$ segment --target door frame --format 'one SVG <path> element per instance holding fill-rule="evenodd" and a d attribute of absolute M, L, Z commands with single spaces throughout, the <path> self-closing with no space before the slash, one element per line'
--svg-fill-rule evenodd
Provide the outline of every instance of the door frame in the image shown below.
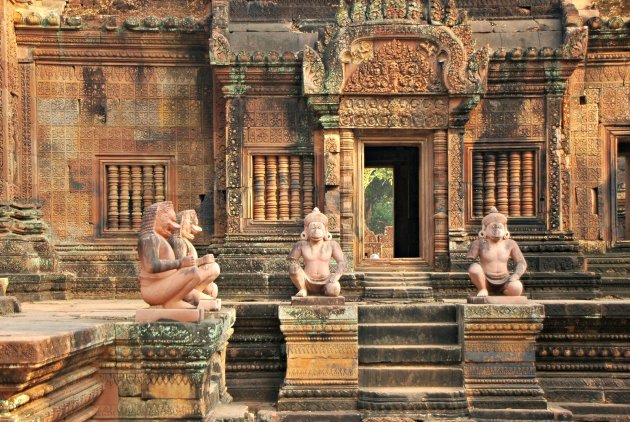
<path fill-rule="evenodd" d="M 364 151 L 366 146 L 375 147 L 417 147 L 419 151 L 418 176 L 419 195 L 420 195 L 418 215 L 419 221 L 419 246 L 420 254 L 419 258 L 393 258 L 397 260 L 423 260 L 432 265 L 434 260 L 434 225 L 432 217 L 434 213 L 434 206 L 433 193 L 434 189 L 433 172 L 433 131 L 376 129 L 374 130 L 355 130 L 355 141 L 356 166 L 354 178 L 357 182 L 354 192 L 355 214 L 355 225 L 357 232 L 357 244 L 355 250 L 355 262 L 358 266 L 367 261 L 364 256 L 364 232 L 365 228 L 364 215 L 365 204 L 363 180 L 364 160 L 365 156 Z M 389 260 L 380 259 L 385 263 Z"/>
<path fill-rule="evenodd" d="M 617 169 L 618 145 L 622 138 L 626 138 L 630 139 L 630 126 L 604 126 L 607 153 L 608 159 L 606 163 L 607 167 L 605 173 L 607 181 L 606 191 L 608 199 L 604 201 L 605 215 L 602 220 L 604 232 L 606 235 L 607 243 L 610 248 L 622 247 L 626 248 L 630 248 L 630 239 L 626 240 L 617 240 L 617 194 L 616 190 L 617 182 Z"/>

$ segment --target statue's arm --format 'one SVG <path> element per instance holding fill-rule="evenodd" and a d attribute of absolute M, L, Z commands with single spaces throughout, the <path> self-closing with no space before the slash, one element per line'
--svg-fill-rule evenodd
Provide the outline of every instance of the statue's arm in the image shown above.
<path fill-rule="evenodd" d="M 294 246 L 287 257 L 287 260 L 289 264 L 289 271 L 295 270 L 297 266 L 298 267 L 300 267 L 299 263 L 299 259 L 302 255 L 302 248 L 301 250 L 302 242 L 298 241 Z"/>
<path fill-rule="evenodd" d="M 138 245 L 138 249 L 141 260 L 141 268 L 148 273 L 159 273 L 170 270 L 180 268 L 181 264 L 181 259 L 169 260 L 163 260 L 159 258 L 160 240 L 154 235 L 139 238 Z"/>
<path fill-rule="evenodd" d="M 335 241 L 331 241 L 332 243 L 332 256 L 335 260 L 337 264 L 337 268 L 335 274 L 338 281 L 341 276 L 346 270 L 347 266 L 347 262 L 342 250 L 339 244 Z"/>
<path fill-rule="evenodd" d="M 517 243 L 512 240 L 511 257 L 515 264 L 515 270 L 513 276 L 517 276 L 518 280 L 524 274 L 527 268 L 527 263 Z"/>
<path fill-rule="evenodd" d="M 479 256 L 479 240 L 474 240 L 467 254 L 466 258 L 469 259 L 477 259 Z"/>
<path fill-rule="evenodd" d="M 171 237 L 169 240 L 170 245 L 171 245 L 175 255 L 175 257 L 179 259 L 185 256 L 186 256 L 187 251 L 187 247 L 185 243 L 181 238 Z"/>

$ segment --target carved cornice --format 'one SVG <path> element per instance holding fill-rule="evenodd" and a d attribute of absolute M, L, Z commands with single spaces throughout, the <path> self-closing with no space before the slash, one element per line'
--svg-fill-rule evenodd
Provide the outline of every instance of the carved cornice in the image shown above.
<path fill-rule="evenodd" d="M 118 34 L 102 33 L 98 31 L 64 32 L 62 36 L 56 33 L 40 29 L 23 30 L 18 28 L 16 32 L 18 45 L 32 48 L 32 55 L 36 61 L 61 61 L 65 64 L 72 62 L 88 63 L 92 61 L 105 62 L 112 62 L 149 61 L 154 64 L 167 63 L 183 63 L 196 64 L 207 63 L 208 58 L 207 47 L 207 35 L 200 33 L 183 36 L 175 34 L 144 34 L 140 33 L 126 34 L 122 40 Z"/>

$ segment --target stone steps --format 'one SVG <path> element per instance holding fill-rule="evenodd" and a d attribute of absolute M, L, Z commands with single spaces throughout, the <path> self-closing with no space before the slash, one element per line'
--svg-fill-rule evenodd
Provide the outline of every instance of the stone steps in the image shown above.
<path fill-rule="evenodd" d="M 390 411 L 405 410 L 406 412 L 421 411 L 443 411 L 447 410 L 460 412 L 467 409 L 467 400 L 464 388 L 432 387 L 413 388 L 407 387 L 376 387 L 374 388 L 365 388 L 360 391 L 358 405 L 360 409 L 376 411 Z"/>
<path fill-rule="evenodd" d="M 386 264 L 381 267 L 371 267 L 360 270 L 364 273 L 365 277 L 362 284 L 365 288 L 364 295 L 364 300 L 378 302 L 405 302 L 409 301 L 418 302 L 430 302 L 434 301 L 433 293 L 430 283 L 430 277 L 428 272 L 422 270 L 421 267 L 407 267 L 389 266 Z"/>
<path fill-rule="evenodd" d="M 359 360 L 365 364 L 382 363 L 391 363 L 395 364 L 407 362 L 408 363 L 424 363 L 428 362 L 436 364 L 441 363 L 459 363 L 461 360 L 461 347 L 457 345 L 399 345 L 394 348 L 387 345 L 373 345 L 369 346 L 359 346 Z"/>
<path fill-rule="evenodd" d="M 448 344 L 458 337 L 458 325 L 451 323 L 404 323 L 372 323 L 359 325 L 359 337 L 368 344 L 373 345 L 402 345 L 409 344 L 410 339 L 415 344 Z"/>
<path fill-rule="evenodd" d="M 359 408 L 365 417 L 409 417 L 421 420 L 428 418 L 460 418 L 468 415 L 466 394 L 463 385 L 463 371 L 461 367 L 461 351 L 455 304 L 398 304 L 385 305 L 368 304 L 359 307 Z"/>
<path fill-rule="evenodd" d="M 358 312 L 359 324 L 378 323 L 422 322 L 431 322 L 456 323 L 456 307 L 452 304 L 406 304 L 404 305 L 364 305 L 360 306 Z"/>
<path fill-rule="evenodd" d="M 419 287 L 393 286 L 371 286 L 365 286 L 364 299 L 371 301 L 378 301 L 389 300 L 393 301 L 406 300 L 412 300 L 415 302 L 430 302 L 434 301 L 432 288 L 423 286 Z"/>
<path fill-rule="evenodd" d="M 573 417 L 575 421 L 592 422 L 613 422 L 626 421 L 630 420 L 630 404 L 611 404 L 593 403 L 555 402 L 554 405 L 560 406 L 564 409 L 573 412 Z"/>
<path fill-rule="evenodd" d="M 408 387 L 461 387 L 463 383 L 463 370 L 458 367 L 439 366 L 399 365 L 394 366 L 386 365 L 360 365 L 359 370 L 359 384 L 362 390 L 367 387 L 395 387 L 399 386 Z"/>

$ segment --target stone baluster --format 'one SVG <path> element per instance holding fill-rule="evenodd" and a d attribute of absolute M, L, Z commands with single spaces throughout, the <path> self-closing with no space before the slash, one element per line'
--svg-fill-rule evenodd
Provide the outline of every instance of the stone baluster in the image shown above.
<path fill-rule="evenodd" d="M 521 207 L 521 212 L 523 216 L 535 216 L 534 197 L 534 151 L 524 151 L 522 154 L 522 176 Z"/>
<path fill-rule="evenodd" d="M 496 196 L 497 210 L 507 216 L 509 212 L 508 189 L 508 156 L 507 152 L 499 152 L 497 155 L 497 169 L 496 186 L 497 184 Z"/>
<path fill-rule="evenodd" d="M 303 156 L 303 207 L 304 215 L 306 215 L 312 211 L 314 206 L 313 197 L 313 156 Z"/>
<path fill-rule="evenodd" d="M 119 208 L 118 204 L 119 198 L 119 167 L 116 165 L 108 165 L 107 168 L 108 201 L 107 228 L 113 230 L 118 230 L 119 226 Z"/>
<path fill-rule="evenodd" d="M 131 226 L 133 230 L 138 230 L 141 228 L 142 216 L 142 198 L 141 194 L 142 184 L 142 173 L 140 165 L 133 165 L 131 169 L 131 192 L 132 190 L 131 199 L 132 208 L 131 217 Z"/>
<path fill-rule="evenodd" d="M 278 201 L 278 215 L 280 220 L 288 220 L 290 215 L 289 208 L 289 157 L 285 155 L 278 157 L 278 186 L 279 190 Z"/>
<path fill-rule="evenodd" d="M 473 216 L 477 218 L 482 218 L 484 209 L 484 179 L 483 153 L 479 152 L 475 152 L 473 155 Z"/>
<path fill-rule="evenodd" d="M 433 217 L 434 221 L 434 249 L 436 265 L 442 269 L 445 269 L 448 261 L 448 159 L 448 149 L 447 132 L 444 130 L 437 130 L 434 136 L 434 147 L 433 151 L 434 159 L 434 206 L 435 208 Z"/>
<path fill-rule="evenodd" d="M 509 216 L 521 216 L 521 152 L 511 152 L 509 158 Z"/>
<path fill-rule="evenodd" d="M 154 168 L 155 197 L 155 202 L 161 202 L 165 200 L 165 171 L 164 166 L 160 165 L 156 165 Z"/>
<path fill-rule="evenodd" d="M 153 165 L 144 165 L 143 168 L 143 190 L 142 194 L 143 204 L 143 210 L 149 207 L 154 201 L 154 196 L 153 169 Z"/>
<path fill-rule="evenodd" d="M 130 203 L 130 167 L 127 165 L 121 165 L 120 168 L 120 195 L 119 218 L 119 228 L 122 230 L 129 230 L 131 226 L 129 205 Z"/>
<path fill-rule="evenodd" d="M 253 210 L 254 220 L 265 220 L 265 156 L 254 156 L 254 167 L 253 172 L 254 182 L 253 180 L 254 199 Z"/>
<path fill-rule="evenodd" d="M 266 156 L 266 175 L 265 194 L 266 211 L 265 215 L 267 220 L 278 220 L 277 191 L 277 156 Z"/>
<path fill-rule="evenodd" d="M 496 178 L 495 174 L 496 168 L 496 157 L 494 153 L 489 152 L 484 155 L 484 215 L 490 212 L 491 208 L 496 207 Z"/>
<path fill-rule="evenodd" d="M 300 182 L 301 168 L 301 161 L 299 156 L 290 156 L 290 169 L 289 167 L 290 175 L 290 219 L 298 219 L 302 217 L 301 210 L 302 212 L 301 203 L 301 186 Z"/>

